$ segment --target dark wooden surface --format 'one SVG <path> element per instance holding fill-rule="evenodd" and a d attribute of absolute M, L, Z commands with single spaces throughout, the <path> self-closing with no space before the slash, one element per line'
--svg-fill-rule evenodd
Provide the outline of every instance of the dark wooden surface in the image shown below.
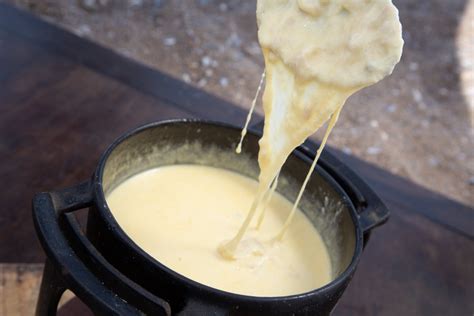
<path fill-rule="evenodd" d="M 143 123 L 171 118 L 198 117 L 223 121 L 241 125 L 246 114 L 236 107 L 157 71 L 149 68 L 0 3 L 0 176 L 2 180 L 0 220 L 0 262 L 43 262 L 44 255 L 36 239 L 31 219 L 30 203 L 34 193 L 72 185 L 89 177 L 101 153 L 112 140 L 127 130 Z M 474 311 L 474 212 L 472 208 L 455 202 L 360 160 L 332 150 L 340 158 L 361 174 L 384 200 L 392 211 L 392 217 L 387 224 L 374 232 L 361 261 L 355 277 L 335 311 L 334 315 L 471 315 Z"/>

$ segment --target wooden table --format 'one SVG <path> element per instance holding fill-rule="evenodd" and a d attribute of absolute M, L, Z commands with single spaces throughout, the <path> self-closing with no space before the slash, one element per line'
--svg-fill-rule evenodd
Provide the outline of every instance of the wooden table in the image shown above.
<path fill-rule="evenodd" d="M 246 115 L 239 108 L 155 70 L 151 69 L 6 5 L 0 3 L 0 174 L 3 184 L 0 194 L 2 205 L 0 212 L 0 262 L 30 264 L 35 267 L 44 260 L 44 254 L 36 238 L 32 223 L 30 203 L 34 193 L 73 185 L 89 177 L 95 167 L 101 152 L 120 134 L 143 123 L 171 118 L 196 117 L 228 122 L 241 125 Z M 334 315 L 472 315 L 474 308 L 474 210 L 416 185 L 356 158 L 345 155 L 333 149 L 328 149 L 360 174 L 386 202 L 392 213 L 389 223 L 374 232 L 361 261 L 355 277 L 335 310 Z M 14 293 L 5 280 L 12 266 L 3 263 L 0 276 L 0 315 L 6 312 L 6 305 Z M 35 283 L 23 285 L 30 289 Z"/>

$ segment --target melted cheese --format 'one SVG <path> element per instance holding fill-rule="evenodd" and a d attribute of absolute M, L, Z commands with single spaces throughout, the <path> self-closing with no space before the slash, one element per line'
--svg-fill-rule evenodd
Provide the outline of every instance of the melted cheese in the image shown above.
<path fill-rule="evenodd" d="M 219 249 L 222 256 L 231 259 L 249 226 L 271 183 L 292 151 L 331 118 L 317 156 L 318 158 L 346 100 L 353 93 L 380 80 L 392 72 L 394 67 L 401 57 L 403 42 L 397 8 L 389 0 L 257 0 L 258 35 L 265 61 L 266 83 L 263 99 L 265 118 L 264 134 L 259 143 L 260 149 L 258 158 L 260 169 L 259 186 L 256 192 L 256 197 L 241 227 L 231 240 L 221 245 Z M 316 158 L 303 184 L 294 207 L 295 211 L 310 176 L 317 162 Z M 290 215 L 278 237 L 283 236 L 291 221 L 292 215 Z"/>
<path fill-rule="evenodd" d="M 331 281 L 331 268 L 329 256 L 324 243 L 315 228 L 302 212 L 297 211 L 290 229 L 282 242 L 276 242 L 273 238 L 281 228 L 292 207 L 291 203 L 279 194 L 275 192 L 267 205 L 268 210 L 265 221 L 258 231 L 251 228 L 235 254 L 235 261 L 224 260 L 215 250 L 222 238 L 231 238 L 234 231 L 239 227 L 254 196 L 258 183 L 254 180 L 230 171 L 210 167 L 194 165 L 173 165 L 150 170 L 134 176 L 122 183 L 107 196 L 107 202 L 115 218 L 126 234 L 146 252 L 171 269 L 191 279 L 218 289 L 236 293 L 257 296 L 279 296 L 303 293 L 322 286 Z"/>
<path fill-rule="evenodd" d="M 391 72 L 400 58 L 403 44 L 397 10 L 389 0 L 257 0 L 258 35 L 264 56 L 266 68 L 256 96 L 265 77 L 263 101 L 265 124 L 258 159 L 260 170 L 258 182 L 229 171 L 201 166 L 184 165 L 163 167 L 136 175 L 120 185 L 106 199 L 116 219 L 128 235 L 144 250 L 168 267 L 196 281 L 230 292 L 258 296 L 276 296 L 302 293 L 319 287 L 331 281 L 331 267 L 327 250 L 319 234 L 297 206 L 321 152 L 347 98 L 355 92 L 380 80 Z M 328 127 L 314 161 L 293 205 L 275 192 L 279 172 L 290 153 L 327 121 Z M 243 138 L 255 104 L 255 98 L 242 134 Z M 250 226 L 254 217 L 260 210 L 260 215 L 255 227 Z M 240 142 L 237 151 L 241 150 Z"/>

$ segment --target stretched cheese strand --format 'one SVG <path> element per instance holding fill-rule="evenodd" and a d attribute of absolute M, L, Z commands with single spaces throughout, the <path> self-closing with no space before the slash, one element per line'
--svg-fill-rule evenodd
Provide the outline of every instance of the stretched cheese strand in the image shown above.
<path fill-rule="evenodd" d="M 290 224 L 295 214 L 300 201 L 304 191 L 315 168 L 321 154 L 326 144 L 327 140 L 339 117 L 339 115 L 342 109 L 342 105 L 331 117 L 326 131 L 322 141 L 317 151 L 316 157 L 314 159 L 312 164 L 302 185 L 299 192 L 296 200 L 293 205 L 292 209 L 284 224 L 282 229 L 277 237 L 278 241 L 282 239 Z"/>
<path fill-rule="evenodd" d="M 236 153 L 240 155 L 242 148 L 242 144 L 244 139 L 247 132 L 248 126 L 255 108 L 256 102 L 264 82 L 265 76 L 265 71 L 263 71 L 261 77 L 255 96 L 252 102 L 251 107 L 248 113 L 244 127 L 241 132 L 241 136 L 240 140 L 236 149 Z"/>
<path fill-rule="evenodd" d="M 277 187 L 278 183 L 278 179 L 279 175 L 277 175 L 275 179 L 274 179 L 270 188 L 271 189 L 266 192 L 266 196 L 265 196 L 262 208 L 260 215 L 258 219 L 257 225 L 257 229 L 259 229 L 262 223 L 265 216 L 265 213 L 267 209 L 267 207 Z"/>

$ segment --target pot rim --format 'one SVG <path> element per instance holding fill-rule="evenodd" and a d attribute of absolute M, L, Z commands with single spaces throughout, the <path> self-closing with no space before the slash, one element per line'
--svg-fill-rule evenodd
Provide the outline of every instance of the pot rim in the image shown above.
<path fill-rule="evenodd" d="M 354 225 L 355 237 L 355 243 L 354 252 L 350 263 L 344 271 L 338 275 L 335 279 L 323 286 L 303 293 L 283 296 L 254 296 L 234 293 L 214 288 L 205 284 L 195 281 L 173 270 L 160 262 L 149 254 L 138 245 L 129 237 L 116 220 L 108 205 L 106 200 L 102 182 L 105 165 L 110 155 L 120 143 L 148 129 L 173 124 L 194 124 L 213 125 L 219 127 L 241 131 L 240 127 L 231 124 L 209 120 L 195 119 L 183 118 L 185 119 L 172 119 L 154 122 L 139 126 L 128 131 L 120 136 L 112 142 L 102 154 L 93 177 L 93 185 L 94 199 L 99 215 L 107 224 L 111 228 L 110 233 L 133 249 L 138 254 L 146 259 L 150 263 L 182 283 L 183 287 L 194 289 L 216 296 L 230 298 L 241 301 L 250 301 L 260 303 L 266 303 L 282 301 L 289 302 L 304 299 L 308 299 L 336 289 L 343 285 L 354 273 L 361 256 L 363 248 L 363 232 L 353 202 L 336 180 L 329 174 L 318 164 L 318 171 L 323 171 L 323 177 L 327 181 L 341 194 L 346 197 L 350 216 Z M 311 164 L 312 160 L 305 154 L 301 150 L 297 148 L 291 154 L 302 160 L 306 163 Z M 258 137 L 262 134 L 249 129 L 248 134 Z"/>

